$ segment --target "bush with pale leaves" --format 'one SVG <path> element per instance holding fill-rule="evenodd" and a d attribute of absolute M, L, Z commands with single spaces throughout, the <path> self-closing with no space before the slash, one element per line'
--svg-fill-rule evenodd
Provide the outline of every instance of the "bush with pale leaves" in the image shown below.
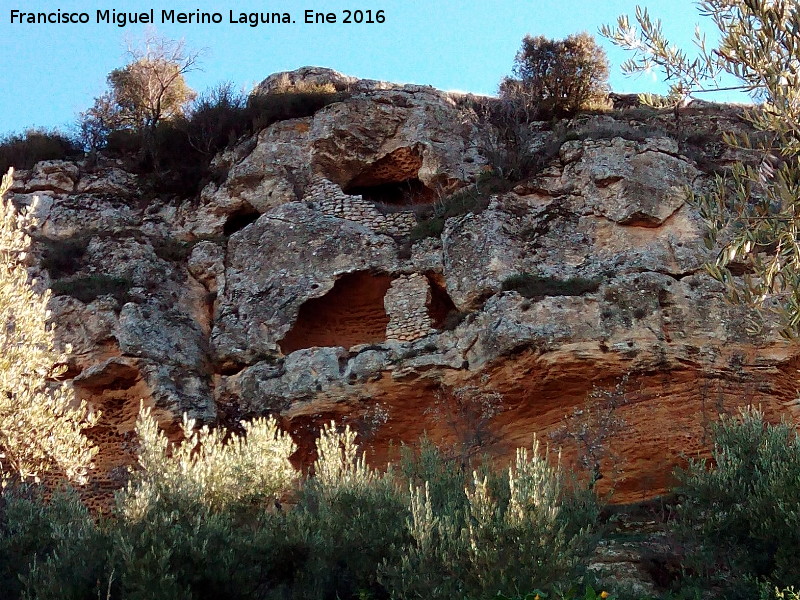
<path fill-rule="evenodd" d="M 275 418 L 260 418 L 243 424 L 245 435 L 230 433 L 224 429 L 197 428 L 194 420 L 185 416 L 182 423 L 183 441 L 170 447 L 169 441 L 148 409 L 142 408 L 137 421 L 136 432 L 140 441 L 139 466 L 123 496 L 125 511 L 131 517 L 142 516 L 162 499 L 186 503 L 195 503 L 217 510 L 244 505 L 278 495 L 290 485 L 297 474 L 288 459 L 296 448 L 289 435 L 279 430 Z"/>
<path fill-rule="evenodd" d="M 30 209 L 25 215 L 18 212 L 10 200 L 2 199 L 10 187 L 13 171 L 9 171 L 0 185 L 0 473 L 4 486 L 10 480 L 38 480 L 45 474 L 65 475 L 73 481 L 84 483 L 97 450 L 81 432 L 95 424 L 99 415 L 89 411 L 85 403 L 77 403 L 72 390 L 67 384 L 55 382 L 55 378 L 64 370 L 55 367 L 65 360 L 54 348 L 53 332 L 47 323 L 49 292 L 41 294 L 35 291 L 24 263 L 31 241 L 26 232 L 37 224 Z"/>
<path fill-rule="evenodd" d="M 578 576 L 594 543 L 591 528 L 596 519 L 596 502 L 593 496 L 563 485 L 563 472 L 560 465 L 553 467 L 535 439 L 531 453 L 520 448 L 505 480 L 494 487 L 490 479 L 475 472 L 471 481 L 463 491 L 465 502 L 443 504 L 436 499 L 431 482 L 427 480 L 421 487 L 411 486 L 408 528 L 413 541 L 404 548 L 398 564 L 384 563 L 380 575 L 381 581 L 396 599 L 413 598 L 489 598 L 503 590 L 518 594 L 537 587 L 565 583 Z"/>

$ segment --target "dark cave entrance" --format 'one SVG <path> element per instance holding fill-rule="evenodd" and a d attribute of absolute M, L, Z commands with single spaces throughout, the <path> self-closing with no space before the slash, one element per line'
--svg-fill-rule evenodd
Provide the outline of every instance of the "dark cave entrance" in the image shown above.
<path fill-rule="evenodd" d="M 241 230 L 255 221 L 259 218 L 260 213 L 250 206 L 247 206 L 240 209 L 228 216 L 228 217 L 223 227 L 223 233 L 225 236 L 229 236 L 236 232 Z"/>
<path fill-rule="evenodd" d="M 446 290 L 442 276 L 438 274 L 429 274 L 426 275 L 429 283 L 431 294 L 430 301 L 427 307 L 432 322 L 432 326 L 436 329 L 446 329 L 445 325 L 452 313 L 457 312 L 456 307 Z"/>
<path fill-rule="evenodd" d="M 386 340 L 386 330 L 389 320 L 384 307 L 384 297 L 390 286 L 392 280 L 389 275 L 366 272 L 356 272 L 343 275 L 336 280 L 332 289 L 322 297 L 309 299 L 301 306 L 295 323 L 291 329 L 279 343 L 282 353 L 287 354 L 303 348 L 341 346 L 347 348 L 360 344 L 380 343 Z"/>
<path fill-rule="evenodd" d="M 398 206 L 429 204 L 436 200 L 436 194 L 419 179 L 418 174 L 422 164 L 421 150 L 417 146 L 400 148 L 368 165 L 342 189 L 348 195 L 361 195 L 364 199 L 377 203 Z"/>
<path fill-rule="evenodd" d="M 349 195 L 360 195 L 366 200 L 376 203 L 403 206 L 421 204 L 429 204 L 435 201 L 433 192 L 418 179 L 411 179 L 406 181 L 385 183 L 369 186 L 350 186 L 343 191 Z"/>

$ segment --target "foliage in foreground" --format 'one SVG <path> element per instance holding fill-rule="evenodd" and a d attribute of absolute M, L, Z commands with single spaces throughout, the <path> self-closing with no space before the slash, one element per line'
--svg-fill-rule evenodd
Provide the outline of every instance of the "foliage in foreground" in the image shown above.
<path fill-rule="evenodd" d="M 713 427 L 714 445 L 711 462 L 693 461 L 680 475 L 679 493 L 684 497 L 678 512 L 684 538 L 693 551 L 687 566 L 709 585 L 722 586 L 727 593 L 743 597 L 757 589 L 756 582 L 768 582 L 770 587 L 783 587 L 800 582 L 800 567 L 796 561 L 800 549 L 800 439 L 794 426 L 784 423 L 770 426 L 758 410 L 746 410 L 738 418 L 724 417 Z"/>
<path fill-rule="evenodd" d="M 72 494 L 60 494 L 47 503 L 29 490 L 13 486 L 4 493 L 0 507 L 0 585 L 7 582 L 8 598 L 136 599 L 213 598 L 269 599 L 444 598 L 487 598 L 501 591 L 512 595 L 574 581 L 581 575 L 593 538 L 589 533 L 598 515 L 594 498 L 564 484 L 559 466 L 552 466 L 534 444 L 533 452 L 521 451 L 508 473 L 474 474 L 471 482 L 430 445 L 418 453 L 407 450 L 403 468 L 382 473 L 368 467 L 351 430 L 338 431 L 332 424 L 321 431 L 315 473 L 293 492 L 296 475 L 287 460 L 294 447 L 273 421 L 262 420 L 246 425 L 247 437 L 230 436 L 184 423 L 184 442 L 171 448 L 148 411 L 143 411 L 136 426 L 141 446 L 139 466 L 110 516 L 94 521 Z"/>
<path fill-rule="evenodd" d="M 708 48 L 704 35 L 697 29 L 697 54 L 693 56 L 671 44 L 662 33 L 660 22 L 651 20 L 647 11 L 636 7 L 637 30 L 626 17 L 620 17 L 616 27 L 603 27 L 602 33 L 618 45 L 633 51 L 635 55 L 622 68 L 629 72 L 640 72 L 655 67 L 661 68 L 670 84 L 677 118 L 681 103 L 699 93 L 731 89 L 722 83 L 722 75 L 732 78 L 738 83 L 732 88 L 746 91 L 762 102 L 746 111 L 746 118 L 756 131 L 756 135 L 726 135 L 724 140 L 746 159 L 734 166 L 726 177 L 718 177 L 714 189 L 693 199 L 707 226 L 706 245 L 719 250 L 716 260 L 707 266 L 711 275 L 725 284 L 732 300 L 767 310 L 776 310 L 782 319 L 787 337 L 800 333 L 800 240 L 797 215 L 800 208 L 800 168 L 797 161 L 800 145 L 797 133 L 800 123 L 800 72 L 797 68 L 800 43 L 800 7 L 797 3 L 771 0 L 705 0 L 697 3 L 702 14 L 709 16 L 720 33 L 717 48 Z M 746 273 L 742 278 L 734 276 L 733 271 Z"/>
<path fill-rule="evenodd" d="M 150 409 L 142 408 L 135 428 L 141 445 L 138 455 L 139 467 L 125 492 L 123 504 L 128 510 L 135 506 L 141 511 L 158 504 L 166 497 L 181 506 L 195 505 L 204 506 L 212 512 L 248 505 L 267 497 L 275 496 L 290 485 L 297 475 L 288 459 L 296 448 L 289 435 L 280 430 L 274 418 L 267 419 L 261 418 L 243 424 L 244 434 L 229 433 L 222 429 L 196 428 L 195 421 L 185 416 L 182 425 L 183 442 L 170 448 L 169 441 L 152 416 Z"/>
<path fill-rule="evenodd" d="M 55 473 L 80 482 L 86 477 L 96 450 L 81 431 L 95 424 L 98 415 L 89 415 L 85 403 L 76 404 L 71 387 L 52 381 L 60 372 L 55 366 L 63 363 L 64 358 L 55 350 L 52 329 L 47 325 L 49 292 L 38 293 L 31 282 L 24 262 L 30 246 L 30 239 L 26 232 L 37 223 L 33 216 L 35 205 L 24 214 L 18 213 L 11 201 L 2 199 L 10 186 L 13 170 L 0 182 L 0 479 L 4 486 L 10 479 L 37 480 L 45 474 Z"/>
<path fill-rule="evenodd" d="M 111 515 L 94 520 L 74 494 L 64 492 L 45 502 L 36 486 L 9 486 L 0 497 L 0 585 L 8 598 L 65 599 L 173 599 L 383 599 L 593 598 L 609 598 L 585 584 L 584 569 L 597 537 L 598 505 L 592 492 L 566 483 L 560 469 L 537 447 L 518 451 L 516 460 L 505 473 L 481 465 L 465 482 L 466 466 L 448 460 L 428 441 L 415 449 L 405 448 L 399 466 L 382 473 L 368 467 L 351 431 L 325 426 L 317 443 L 316 475 L 301 482 L 287 461 L 294 445 L 269 419 L 246 425 L 247 438 L 184 424 L 185 442 L 171 447 L 148 411 L 143 411 L 137 426 L 141 447 L 139 465 Z M 678 539 L 684 549 L 684 578 L 668 598 L 685 598 L 699 591 L 712 597 L 797 599 L 790 586 L 800 579 L 795 558 L 800 550 L 800 438 L 789 424 L 769 425 L 758 411 L 746 411 L 737 419 L 725 416 L 713 429 L 715 444 L 711 461 L 693 461 L 679 476 Z"/>
<path fill-rule="evenodd" d="M 474 473 L 462 499 L 459 495 L 448 495 L 452 488 L 433 490 L 429 480 L 419 487 L 411 483 L 409 529 L 413 542 L 405 549 L 398 564 L 385 564 L 380 579 L 392 593 L 393 598 L 425 598 L 436 599 L 492 597 L 501 591 L 517 594 L 539 587 L 550 589 L 555 584 L 563 584 L 580 575 L 582 562 L 588 554 L 589 525 L 598 515 L 565 510 L 563 482 L 558 468 L 551 466 L 535 440 L 531 454 L 525 449 L 519 449 L 506 477 L 490 483 L 490 476 Z M 569 519 L 579 514 L 587 520 Z"/>

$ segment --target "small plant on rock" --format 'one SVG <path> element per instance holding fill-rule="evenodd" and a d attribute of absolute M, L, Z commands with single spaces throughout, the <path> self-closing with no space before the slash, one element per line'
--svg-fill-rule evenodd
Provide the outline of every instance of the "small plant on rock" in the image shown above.
<path fill-rule="evenodd" d="M 539 299 L 548 296 L 578 296 L 597 291 L 600 286 L 601 280 L 578 277 L 563 279 L 559 279 L 547 276 L 534 275 L 529 273 L 521 273 L 508 277 L 501 286 L 504 291 L 515 291 L 526 298 Z"/>

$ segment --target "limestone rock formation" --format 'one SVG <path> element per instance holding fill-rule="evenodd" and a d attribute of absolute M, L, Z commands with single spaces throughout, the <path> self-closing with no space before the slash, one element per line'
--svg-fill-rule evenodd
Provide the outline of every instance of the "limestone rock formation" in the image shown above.
<path fill-rule="evenodd" d="M 562 445 L 578 470 L 594 460 L 616 501 L 631 501 L 663 491 L 680 456 L 706 452 L 708 423 L 743 403 L 759 403 L 771 417 L 794 412 L 798 352 L 769 326 L 757 333 L 748 332 L 745 309 L 728 305 L 702 266 L 711 256 L 701 243 L 701 222 L 686 201 L 686 190 L 704 190 L 714 169 L 723 169 L 737 158 L 717 141 L 721 132 L 743 126 L 732 108 L 703 106 L 682 116 L 684 127 L 700 132 L 690 146 L 678 143 L 669 114 L 584 116 L 565 124 L 568 133 L 536 124 L 541 169 L 530 179 L 446 218 L 425 237 L 417 226 L 453 192 L 481 194 L 490 157 L 480 154 L 498 133 L 490 123 L 474 118 L 466 101 L 430 88 L 358 81 L 328 70 L 311 68 L 268 78 L 254 92 L 266 94 L 302 81 L 349 90 L 350 96 L 306 118 L 277 122 L 215 158 L 221 176 L 195 198 L 145 202 L 138 178 L 102 156 L 98 164 L 49 161 L 19 175 L 13 197 L 23 205 L 39 194 L 38 275 L 54 289 L 53 320 L 60 343 L 73 345 L 68 372 L 78 393 L 104 411 L 104 422 L 92 433 L 102 446 L 98 491 L 118 485 L 115 469 L 129 460 L 130 436 L 141 398 L 173 434 L 183 411 L 203 421 L 226 424 L 258 414 L 275 413 L 299 443 L 298 461 L 308 460 L 316 427 L 333 417 L 356 426 L 379 464 L 400 441 L 414 442 L 425 430 L 455 453 L 493 452 L 501 460 L 536 433 Z M 452 389 L 467 388 L 476 406 L 453 403 Z M 599 420 L 599 411 L 613 411 L 614 419 Z M 592 434 L 608 442 L 595 449 Z"/>

